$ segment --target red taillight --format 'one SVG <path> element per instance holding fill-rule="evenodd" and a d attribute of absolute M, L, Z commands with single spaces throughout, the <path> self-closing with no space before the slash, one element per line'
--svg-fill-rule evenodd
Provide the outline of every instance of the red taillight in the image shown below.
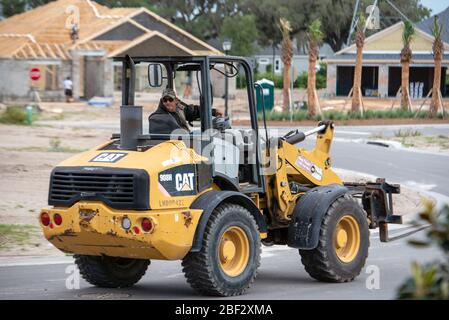
<path fill-rule="evenodd" d="M 60 225 L 62 224 L 62 219 L 61 215 L 57 214 L 56 213 L 53 217 L 53 220 L 55 224 L 59 226 Z"/>
<path fill-rule="evenodd" d="M 147 218 L 144 218 L 141 223 L 142 230 L 145 232 L 150 232 L 152 230 L 153 226 L 153 224 L 151 220 Z"/>
<path fill-rule="evenodd" d="M 45 212 L 41 214 L 41 223 L 45 226 L 49 226 L 50 222 L 50 217 L 48 213 Z"/>

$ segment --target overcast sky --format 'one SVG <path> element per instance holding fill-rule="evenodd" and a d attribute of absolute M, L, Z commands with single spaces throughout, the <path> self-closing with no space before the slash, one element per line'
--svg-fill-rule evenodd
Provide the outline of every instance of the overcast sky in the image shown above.
<path fill-rule="evenodd" d="M 432 9 L 432 14 L 436 14 L 444 10 L 445 9 L 449 6 L 449 0 L 421 0 L 421 3 L 425 6 L 431 9 Z"/>

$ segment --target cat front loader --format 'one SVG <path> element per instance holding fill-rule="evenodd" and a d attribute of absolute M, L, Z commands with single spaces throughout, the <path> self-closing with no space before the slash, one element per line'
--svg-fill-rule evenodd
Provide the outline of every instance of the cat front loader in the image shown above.
<path fill-rule="evenodd" d="M 388 223 L 401 223 L 401 217 L 393 214 L 392 194 L 399 193 L 399 186 L 388 184 L 382 179 L 366 184 L 344 182 L 332 169 L 331 147 L 335 125 L 329 121 L 320 122 L 316 128 L 306 132 L 294 130 L 283 136 L 268 136 L 267 131 L 259 130 L 252 71 L 248 62 L 244 58 L 226 56 L 152 57 L 117 57 L 123 66 L 120 132 L 102 144 L 62 162 L 51 173 L 47 208 L 41 210 L 39 218 L 46 239 L 63 252 L 73 254 L 82 275 L 90 284 L 102 287 L 128 287 L 140 280 L 152 260 L 181 260 L 184 274 L 191 287 L 201 295 L 230 296 L 243 294 L 255 279 L 260 262 L 261 245 L 282 245 L 296 248 L 306 271 L 315 279 L 331 282 L 345 282 L 353 280 L 361 271 L 369 254 L 369 229 L 380 228 L 381 241 L 388 241 Z M 188 132 L 172 134 L 143 133 L 143 108 L 134 104 L 136 67 L 148 68 L 149 87 L 162 88 L 176 88 L 176 76 L 184 72 L 190 72 L 196 81 L 201 120 Z M 212 117 L 211 72 L 217 72 L 226 77 L 234 77 L 238 74 L 246 81 L 247 97 L 246 106 L 250 127 L 233 127 L 229 117 Z M 316 134 L 316 144 L 313 150 L 301 149 L 301 141 Z M 287 266 L 279 260 L 279 271 Z"/>

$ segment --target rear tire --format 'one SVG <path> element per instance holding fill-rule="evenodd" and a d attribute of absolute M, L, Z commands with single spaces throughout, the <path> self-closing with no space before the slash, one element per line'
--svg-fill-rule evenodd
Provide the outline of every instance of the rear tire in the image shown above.
<path fill-rule="evenodd" d="M 83 278 L 92 285 L 109 288 L 117 288 L 130 287 L 139 281 L 145 273 L 151 260 L 121 258 L 106 256 L 75 255 L 75 262 L 77 265 Z"/>
<path fill-rule="evenodd" d="M 202 242 L 202 249 L 198 252 L 191 252 L 182 260 L 183 271 L 188 282 L 195 291 L 202 295 L 221 296 L 234 296 L 243 294 L 250 286 L 255 279 L 260 262 L 260 237 L 257 225 L 255 220 L 248 210 L 238 205 L 232 204 L 222 204 L 214 210 L 207 224 Z"/>
<path fill-rule="evenodd" d="M 366 262 L 368 256 L 369 240 L 369 232 L 366 214 L 354 198 L 349 195 L 344 195 L 336 200 L 329 208 L 323 219 L 321 227 L 318 245 L 314 250 L 299 250 L 302 263 L 310 276 L 320 281 L 329 282 L 349 282 L 359 275 Z"/>

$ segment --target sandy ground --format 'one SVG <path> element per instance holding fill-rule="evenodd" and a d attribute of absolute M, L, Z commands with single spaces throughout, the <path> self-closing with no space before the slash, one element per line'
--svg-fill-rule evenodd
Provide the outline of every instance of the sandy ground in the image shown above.
<path fill-rule="evenodd" d="M 397 195 L 393 195 L 393 204 L 394 214 L 403 216 L 404 223 L 410 223 L 416 218 L 416 214 L 422 211 L 424 208 L 422 205 L 424 199 L 432 201 L 434 200 L 425 194 L 425 193 L 401 186 L 401 193 Z M 375 181 L 376 177 L 372 175 L 363 174 L 356 172 L 339 168 L 334 169 L 337 173 L 343 180 L 343 181 L 363 183 Z M 394 183 L 394 181 L 386 181 L 390 183 Z"/>
<path fill-rule="evenodd" d="M 0 181 L 0 224 L 26 224 L 38 226 L 38 216 L 39 210 L 47 205 L 47 201 L 50 172 L 59 162 L 79 152 L 93 147 L 109 139 L 112 133 L 104 130 L 61 128 L 61 129 L 45 126 L 25 126 L 0 124 Z M 83 104 L 71 104 L 69 108 L 64 109 L 63 117 L 54 105 L 47 105 L 43 108 L 54 110 L 40 115 L 41 119 L 60 119 L 60 123 L 69 120 L 90 121 L 94 122 L 114 119 L 118 119 L 118 106 L 106 110 L 88 107 Z M 46 255 L 61 254 L 44 240 L 37 227 L 36 232 L 31 238 L 28 245 L 19 247 L 9 244 L 7 249 L 0 246 L 0 255 Z M 395 198 L 395 205 L 398 214 L 418 213 L 422 194 L 404 188 L 401 195 Z M 346 171 L 339 171 L 345 181 L 362 181 L 373 178 Z M 0 235 L 0 244 L 5 241 L 4 236 Z"/>
<path fill-rule="evenodd" d="M 90 148 L 101 143 L 110 137 L 110 133 L 99 130 L 85 130 L 59 129 L 44 127 L 34 127 L 10 125 L 0 125 L 0 181 L 0 224 L 28 224 L 38 226 L 38 216 L 39 210 L 47 205 L 47 201 L 50 173 L 53 167 L 63 160 L 71 156 L 76 152 Z M 59 252 L 48 244 L 38 232 L 30 240 L 28 246 L 20 247 L 13 246 L 5 250 L 0 250 L 0 255 L 31 255 L 54 254 Z M 60 151 L 52 151 L 52 143 L 53 139 L 58 139 Z M 68 148 L 70 152 L 66 152 Z"/>
<path fill-rule="evenodd" d="M 416 136 L 407 134 L 403 136 L 386 137 L 380 136 L 373 136 L 371 140 L 383 143 L 391 143 L 398 144 L 402 148 L 406 148 L 412 150 L 419 151 L 423 151 L 440 154 L 444 154 L 449 155 L 449 135 L 422 135 L 420 134 Z"/>
<path fill-rule="evenodd" d="M 121 101 L 120 92 L 115 92 L 113 106 L 108 108 L 89 107 L 85 102 L 70 103 L 70 104 L 58 102 L 40 103 L 40 107 L 47 111 L 52 111 L 41 119 L 58 119 L 63 114 L 64 120 L 94 121 L 98 119 L 108 120 L 113 119 L 118 119 L 119 115 L 119 108 Z M 375 125 L 429 123 L 449 123 L 449 119 L 375 119 L 353 120 L 336 121 L 337 125 Z M 230 113 L 234 122 L 248 125 L 250 119 L 247 101 L 247 94 L 246 90 L 237 90 L 234 99 L 229 100 Z M 144 118 L 148 117 L 157 107 L 160 97 L 160 93 L 152 93 L 143 92 L 136 93 L 135 104 L 143 107 Z M 348 111 L 350 108 L 351 100 L 342 97 L 330 98 L 326 98 L 323 92 L 321 92 L 320 104 L 323 111 L 336 110 L 342 111 L 343 110 Z M 366 110 L 371 109 L 375 110 L 386 109 L 390 109 L 395 99 L 364 98 L 364 106 Z M 307 101 L 305 90 L 301 90 L 295 89 L 292 96 L 294 102 Z M 224 99 L 218 97 L 214 97 L 213 102 L 213 107 L 224 113 Z M 282 102 L 282 90 L 276 88 L 275 93 L 275 106 L 281 108 Z M 189 104 L 198 104 L 198 98 L 191 97 L 190 99 L 182 99 Z M 286 121 L 269 121 L 269 124 L 275 126 L 284 126 Z M 291 123 L 295 124 L 308 125 L 316 125 L 315 121 L 303 121 Z M 413 108 L 416 109 L 423 103 L 419 100 L 413 100 Z M 449 99 L 444 99 L 443 103 L 449 114 Z M 424 110 L 428 107 L 426 103 L 422 109 Z M 398 107 L 397 102 L 394 106 Z"/>

